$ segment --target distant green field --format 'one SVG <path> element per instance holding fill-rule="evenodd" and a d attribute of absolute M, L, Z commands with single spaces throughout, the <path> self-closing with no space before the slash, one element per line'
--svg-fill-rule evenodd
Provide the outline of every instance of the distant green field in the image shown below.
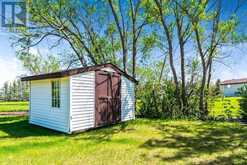
<path fill-rule="evenodd" d="M 240 118 L 241 116 L 240 112 L 241 112 L 240 102 L 241 98 L 242 97 L 227 97 L 225 98 L 217 98 L 212 101 L 210 101 L 209 106 L 209 115 L 214 118 L 217 119 L 221 119 L 236 118 Z"/>
<path fill-rule="evenodd" d="M 213 100 L 209 101 L 209 116 L 216 119 L 239 118 L 241 117 L 240 113 L 241 109 L 239 102 L 241 99 L 241 97 L 227 97 L 225 98 L 217 98 Z M 0 102 L 0 112 L 15 111 L 27 111 L 29 108 L 29 106 L 28 102 L 16 102 L 12 101 L 10 102 Z"/>
<path fill-rule="evenodd" d="M 28 102 L 16 101 L 18 102 L 11 101 L 9 102 L 0 102 L 0 112 L 15 111 L 27 111 L 29 109 L 29 105 Z"/>

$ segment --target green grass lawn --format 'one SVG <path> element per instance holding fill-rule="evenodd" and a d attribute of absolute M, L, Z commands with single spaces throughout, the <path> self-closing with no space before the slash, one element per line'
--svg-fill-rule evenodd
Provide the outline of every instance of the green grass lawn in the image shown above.
<path fill-rule="evenodd" d="M 11 102 L 0 102 L 0 112 L 13 111 L 27 111 L 29 109 L 28 102 L 24 102 L 23 100 L 23 102 L 19 101 L 15 102 L 13 101 L 9 101 Z"/>
<path fill-rule="evenodd" d="M 25 117 L 0 117 L 0 164 L 60 164 L 88 164 L 92 165 L 105 164 L 122 164 L 126 165 L 133 164 L 145 164 L 149 165 L 158 164 L 240 164 L 246 164 L 247 160 L 247 126 L 236 123 L 218 122 L 185 121 L 183 120 L 174 121 L 139 119 L 130 122 L 73 135 L 67 135 L 39 127 L 29 125 Z"/>

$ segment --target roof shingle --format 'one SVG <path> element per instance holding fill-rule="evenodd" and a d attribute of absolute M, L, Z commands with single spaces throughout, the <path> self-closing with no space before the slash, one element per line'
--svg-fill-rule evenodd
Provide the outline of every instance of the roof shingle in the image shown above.
<path fill-rule="evenodd" d="M 123 75 L 130 80 L 136 83 L 138 83 L 138 81 L 136 79 L 125 72 L 123 71 L 115 65 L 110 63 L 106 63 L 108 64 L 103 64 L 92 66 L 85 67 L 72 69 L 66 70 L 61 71 L 57 72 L 48 73 L 36 75 L 24 77 L 21 78 L 22 81 L 26 81 L 39 80 L 46 79 L 57 78 L 70 76 L 78 74 L 85 72 L 94 71 L 107 67 L 111 67 L 112 68 L 122 75 Z"/>
<path fill-rule="evenodd" d="M 221 85 L 225 85 L 236 84 L 240 84 L 247 83 L 247 78 L 244 78 L 240 79 L 236 79 L 226 80 L 220 83 Z"/>

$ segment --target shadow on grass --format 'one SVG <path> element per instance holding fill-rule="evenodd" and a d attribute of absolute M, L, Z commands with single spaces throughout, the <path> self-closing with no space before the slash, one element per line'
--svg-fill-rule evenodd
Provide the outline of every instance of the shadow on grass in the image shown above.
<path fill-rule="evenodd" d="M 133 129 L 129 128 L 128 127 L 128 122 L 123 122 L 125 123 L 119 123 L 114 125 L 110 125 L 93 129 L 92 129 L 89 131 L 83 132 L 81 136 L 76 137 L 76 134 L 70 136 L 75 136 L 75 140 L 87 140 L 98 143 L 102 143 L 111 141 L 113 136 L 121 132 L 126 132 L 133 131 Z"/>
<path fill-rule="evenodd" d="M 163 138 L 152 138 L 148 140 L 139 147 L 141 148 L 145 148 L 149 150 L 166 148 L 167 149 L 177 149 L 178 151 L 172 156 L 165 156 L 161 154 L 156 154 L 155 157 L 163 161 L 168 162 L 172 162 L 181 160 L 183 161 L 190 157 L 197 158 L 204 154 L 209 155 L 213 153 L 222 152 L 228 151 L 232 153 L 230 156 L 225 156 L 223 155 L 215 159 L 210 161 L 204 160 L 198 164 L 234 164 L 236 161 L 241 164 L 244 162 L 247 163 L 247 157 L 245 156 L 247 152 L 247 146 L 246 142 L 247 138 L 247 129 L 238 125 L 223 124 L 212 122 L 206 122 L 196 125 L 184 125 L 164 124 L 156 125 L 156 129 L 159 131 Z M 240 153 L 231 152 L 236 149 L 240 149 L 244 150 Z M 148 155 L 143 155 L 144 158 Z"/>
<path fill-rule="evenodd" d="M 3 124 L 5 122 L 11 122 L 16 121 L 21 119 L 20 116 L 16 116 L 8 117 L 10 116 L 6 116 L 4 117 L 0 117 L 0 124 Z M 24 119 L 24 118 L 23 117 L 23 119 Z"/>
<path fill-rule="evenodd" d="M 140 148 L 145 148 L 150 150 L 157 149 L 175 149 L 178 151 L 172 156 L 165 156 L 161 154 L 156 154 L 154 157 L 166 162 L 172 162 L 181 160 L 185 160 L 192 157 L 196 158 L 205 154 L 208 155 L 227 151 L 231 152 L 231 156 L 225 156 L 223 155 L 214 160 L 210 161 L 200 162 L 200 164 L 230 164 L 235 163 L 235 161 L 242 163 L 247 161 L 247 157 L 245 156 L 247 152 L 247 144 L 245 144 L 247 139 L 247 128 L 232 124 L 225 124 L 217 122 L 203 122 L 200 124 L 194 125 L 182 125 L 173 124 L 176 122 L 172 122 L 171 124 L 156 124 L 155 129 L 159 131 L 163 138 L 151 138 L 141 145 Z M 239 149 L 244 150 L 240 152 L 236 153 L 232 152 L 233 150 L 237 150 Z M 145 157 L 146 155 L 142 155 Z"/>
<path fill-rule="evenodd" d="M 7 138 L 17 138 L 33 136 L 60 136 L 74 137 L 75 140 L 89 140 L 93 141 L 100 142 L 110 141 L 113 135 L 118 133 L 121 132 L 132 131 L 132 129 L 131 128 L 127 128 L 128 124 L 128 122 L 120 123 L 115 125 L 111 125 L 103 127 L 96 128 L 89 131 L 86 131 L 81 133 L 77 133 L 70 135 L 69 135 L 55 131 L 38 126 L 29 124 L 27 118 L 28 117 L 0 117 L 0 131 L 2 131 L 6 133 L 8 135 L 4 136 L 0 136 L 0 139 Z M 83 135 L 81 136 L 77 136 L 78 134 Z"/>
<path fill-rule="evenodd" d="M 27 118 L 25 117 L 1 117 L 0 120 L 0 131 L 2 131 L 6 133 L 8 135 L 4 136 L 0 136 L 0 139 L 7 138 L 19 138 L 33 136 L 54 136 L 63 135 L 63 134 L 52 130 L 37 126 L 29 124 Z"/>

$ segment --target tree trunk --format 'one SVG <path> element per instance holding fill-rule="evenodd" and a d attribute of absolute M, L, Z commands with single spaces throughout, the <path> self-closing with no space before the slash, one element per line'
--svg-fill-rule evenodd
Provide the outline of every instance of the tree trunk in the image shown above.
<path fill-rule="evenodd" d="M 127 69 L 127 52 L 128 52 L 126 48 L 125 47 L 124 45 L 123 52 L 123 64 L 124 72 L 128 73 L 126 72 L 128 72 Z"/>
<path fill-rule="evenodd" d="M 204 55 L 201 43 L 200 35 L 198 29 L 195 29 L 196 40 L 198 48 L 200 59 L 201 57 L 201 61 L 203 72 L 201 84 L 200 91 L 199 105 L 200 113 L 200 118 L 202 119 L 206 119 L 204 118 L 208 115 L 207 108 L 206 106 L 205 108 L 205 101 L 208 101 L 206 100 L 205 99 L 205 88 L 207 76 L 207 66 L 206 62 L 204 58 Z"/>
<path fill-rule="evenodd" d="M 181 41 L 183 40 L 179 41 L 180 43 L 180 54 L 181 70 L 181 81 L 182 79 L 181 86 L 181 92 L 182 106 L 182 110 L 185 115 L 186 115 L 187 111 L 187 106 L 186 91 L 185 80 L 186 82 L 185 77 L 185 66 L 184 51 L 184 45 Z"/>
<path fill-rule="evenodd" d="M 133 49 L 132 52 L 132 59 L 133 63 L 132 70 L 132 74 L 135 79 L 136 75 L 136 58 L 137 50 L 136 45 L 136 41 L 134 38 L 132 48 Z"/>
<path fill-rule="evenodd" d="M 135 6 L 132 0 L 129 0 L 130 6 L 131 15 L 132 27 L 132 75 L 135 79 L 136 75 L 135 74 L 136 63 L 137 45 L 136 46 L 137 42 L 137 34 L 136 36 L 137 31 L 136 26 L 136 22 L 137 16 L 138 6 Z M 140 3 L 140 1 L 137 2 Z"/>
<path fill-rule="evenodd" d="M 207 89 L 211 88 L 210 87 L 210 85 L 212 74 L 212 58 L 210 58 L 208 68 L 209 66 L 208 70 L 208 74 L 207 83 Z"/>
<path fill-rule="evenodd" d="M 131 15 L 133 15 L 132 18 L 132 63 L 133 61 L 132 68 L 132 74 L 135 79 L 136 76 L 135 74 L 136 62 L 137 46 L 136 43 L 137 45 L 136 30 L 136 18 L 134 17 L 134 13 Z"/>
<path fill-rule="evenodd" d="M 170 67 L 172 71 L 173 76 L 175 85 L 176 87 L 176 93 L 177 99 L 181 100 L 180 99 L 179 92 L 179 85 L 177 77 L 176 71 L 173 60 L 173 53 L 172 51 L 173 49 L 171 41 L 168 41 L 169 45 L 168 43 L 169 47 L 169 54 L 168 52 L 169 56 L 169 61 Z"/>
<path fill-rule="evenodd" d="M 186 115 L 187 115 L 187 103 L 186 92 L 186 88 L 185 83 L 186 85 L 185 68 L 185 57 L 184 46 L 186 41 L 185 36 L 186 31 L 188 30 L 186 26 L 186 28 L 187 29 L 183 30 L 183 17 L 180 13 L 177 6 L 175 6 L 173 10 L 174 10 L 174 14 L 176 19 L 176 24 L 178 40 L 179 44 L 180 52 L 180 62 L 181 80 L 181 109 L 183 114 Z M 188 24 L 187 26 L 189 27 Z"/>
<path fill-rule="evenodd" d="M 207 107 L 205 107 L 207 100 L 205 100 L 205 92 L 206 78 L 207 74 L 206 67 L 203 67 L 203 75 L 201 84 L 200 93 L 200 97 L 199 106 L 201 113 L 201 114 L 200 118 L 202 119 L 206 119 L 204 118 L 208 115 L 208 111 Z"/>
<path fill-rule="evenodd" d="M 178 15 L 176 19 L 177 27 L 177 32 L 179 41 L 180 53 L 180 63 L 181 67 L 180 65 L 181 75 L 181 98 L 182 102 L 181 105 L 181 109 L 184 115 L 188 114 L 187 113 L 186 110 L 187 112 L 187 106 L 186 89 L 186 85 L 185 87 L 186 82 L 184 81 L 186 81 L 185 72 L 185 60 L 184 43 L 185 43 L 183 34 L 182 29 L 182 24 L 181 20 L 182 21 Z"/>
<path fill-rule="evenodd" d="M 122 27 L 120 26 L 120 22 L 116 11 L 113 5 L 113 4 L 112 0 L 108 0 L 108 2 L 110 6 L 115 22 L 118 31 L 120 36 L 123 56 L 123 67 L 125 72 L 127 73 L 127 57 L 128 59 L 127 55 L 128 51 L 127 46 L 127 38 L 123 19 L 124 19 L 123 15 L 122 14 L 121 8 L 119 8 L 120 16 L 121 14 L 122 23 Z M 120 3 L 119 5 L 121 5 Z"/>

